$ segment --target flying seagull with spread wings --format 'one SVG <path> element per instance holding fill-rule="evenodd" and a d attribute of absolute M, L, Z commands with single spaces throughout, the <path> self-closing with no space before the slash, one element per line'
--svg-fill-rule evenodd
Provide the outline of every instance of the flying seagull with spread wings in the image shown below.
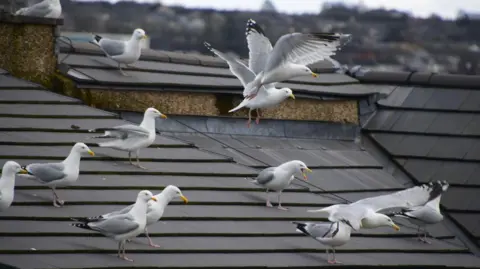
<path fill-rule="evenodd" d="M 250 64 L 253 64 L 253 70 L 256 75 L 255 79 L 247 84 L 244 91 L 244 97 L 252 98 L 256 96 L 260 87 L 272 83 L 284 81 L 295 77 L 307 75 L 319 76 L 306 66 L 327 59 L 335 54 L 338 49 L 352 38 L 349 34 L 331 33 L 292 33 L 281 36 L 273 47 L 267 43 L 268 38 L 266 38 L 261 28 L 254 20 L 250 19 L 247 24 L 247 41 L 250 37 L 249 47 L 258 47 L 250 53 Z"/>
<path fill-rule="evenodd" d="M 377 228 L 381 224 L 390 223 L 396 230 L 400 230 L 387 215 L 377 212 L 383 212 L 387 210 L 391 210 L 405 208 L 409 208 L 423 205 L 439 196 L 442 191 L 442 183 L 438 182 L 432 183 L 413 187 L 400 191 L 385 195 L 366 198 L 350 204 L 340 204 L 334 205 L 318 210 L 308 210 L 308 212 L 315 212 L 333 222 L 343 221 L 355 230 L 362 228 Z"/>
<path fill-rule="evenodd" d="M 251 119 L 251 113 L 253 109 L 256 109 L 257 114 L 256 123 L 259 124 L 260 117 L 260 113 L 259 109 L 271 107 L 279 104 L 289 97 L 295 99 L 291 89 L 287 88 L 282 88 L 280 89 L 275 87 L 275 82 L 264 86 L 260 89 L 256 98 L 250 99 L 251 98 L 246 98 L 236 107 L 228 111 L 230 112 L 234 112 L 244 107 L 249 108 L 249 118 L 247 122 L 247 127 L 250 127 Z M 231 71 L 240 81 L 244 87 L 255 78 L 255 74 L 252 68 L 255 64 L 252 65 L 252 61 L 250 61 L 249 68 L 236 57 L 226 54 L 215 49 L 208 43 L 204 41 L 204 44 L 209 50 L 220 58 L 227 62 Z"/>

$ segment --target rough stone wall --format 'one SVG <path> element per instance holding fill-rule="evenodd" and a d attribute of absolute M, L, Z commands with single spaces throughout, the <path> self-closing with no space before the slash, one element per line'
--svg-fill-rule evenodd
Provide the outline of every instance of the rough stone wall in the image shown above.
<path fill-rule="evenodd" d="M 50 88 L 51 84 L 52 75 L 55 71 L 57 61 L 54 48 L 55 37 L 55 24 L 22 22 L 18 19 L 11 21 L 3 18 L 0 21 L 0 68 L 6 69 L 14 76 L 38 83 Z"/>

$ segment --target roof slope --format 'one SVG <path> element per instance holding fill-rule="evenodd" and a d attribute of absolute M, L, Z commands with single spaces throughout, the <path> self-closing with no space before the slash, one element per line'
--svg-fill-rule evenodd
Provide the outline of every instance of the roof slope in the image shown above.
<path fill-rule="evenodd" d="M 117 64 L 104 56 L 103 52 L 96 46 L 92 44 L 79 42 L 67 43 L 60 39 L 59 44 L 61 52 L 59 56 L 60 71 L 76 82 L 78 88 L 102 88 L 133 89 L 137 90 L 148 89 L 175 91 L 197 91 L 225 93 L 241 93 L 243 89 L 239 80 L 230 72 L 227 63 L 217 57 L 198 54 L 163 51 L 143 50 L 140 60 L 126 68 L 121 68 L 127 71 L 130 76 L 126 77 L 120 74 L 117 68 Z M 316 95 L 342 97 L 353 97 L 364 96 L 374 93 L 370 88 L 360 85 L 357 80 L 346 75 L 333 73 L 335 69 L 330 62 L 322 61 L 311 68 L 315 71 L 321 73 L 321 81 L 307 76 L 293 79 L 284 83 L 279 83 L 280 87 L 290 87 L 297 93 L 311 96 Z"/>
<path fill-rule="evenodd" d="M 143 165 L 150 169 L 145 171 L 126 164 L 126 153 L 96 147 L 94 141 L 86 140 L 88 129 L 126 123 L 113 114 L 85 106 L 74 99 L 61 96 L 3 74 L 0 78 L 0 159 L 15 160 L 22 165 L 37 161 L 60 160 L 66 155 L 74 142 L 83 140 L 98 154 L 94 157 L 85 157 L 81 163 L 81 177 L 75 186 L 58 191 L 66 201 L 65 208 L 53 208 L 49 190 L 30 180 L 17 180 L 14 206 L 0 214 L 0 262 L 23 268 L 93 268 L 142 266 L 152 268 L 236 267 L 251 268 L 317 267 L 325 263 L 324 248 L 315 241 L 296 233 L 289 221 L 319 220 L 305 210 L 340 202 L 346 199 L 350 201 L 411 185 L 408 179 L 397 174 L 393 177 L 383 162 L 357 147 L 353 142 L 311 139 L 227 136 L 172 132 L 157 137 L 155 144 L 141 154 Z M 457 237 L 457 232 L 445 222 L 434 226 L 430 231 L 437 239 L 430 245 L 419 244 L 414 238 L 416 230 L 406 227 L 397 233 L 390 229 L 365 230 L 355 234 L 350 243 L 339 248 L 339 258 L 348 265 L 425 265 L 479 267 L 480 263 Z M 126 246 L 131 257 L 136 260 L 133 264 L 115 258 L 116 243 L 100 235 L 69 226 L 69 217 L 92 216 L 111 211 L 131 203 L 140 189 L 148 189 L 156 193 L 170 183 L 179 186 L 191 202 L 186 206 L 175 200 L 167 209 L 163 220 L 149 229 L 155 241 L 164 247 L 155 250 L 147 246 L 145 237 L 139 237 Z M 311 185 L 299 184 L 286 191 L 283 197 L 284 205 L 292 208 L 287 212 L 264 207 L 264 192 L 244 178 L 256 175 L 259 167 L 276 164 L 292 157 L 300 158 L 313 168 L 314 172 L 310 177 Z"/>
<path fill-rule="evenodd" d="M 475 241 L 480 242 L 480 206 L 478 202 L 478 195 L 480 191 L 480 90 L 475 89 L 461 88 L 456 89 L 450 88 L 401 86 L 396 88 L 386 99 L 378 101 L 378 110 L 376 114 L 368 123 L 365 129 L 374 140 L 389 153 L 394 160 L 414 179 L 421 183 L 427 182 L 431 180 L 447 180 L 452 186 L 442 199 L 444 210 L 465 229 Z"/>

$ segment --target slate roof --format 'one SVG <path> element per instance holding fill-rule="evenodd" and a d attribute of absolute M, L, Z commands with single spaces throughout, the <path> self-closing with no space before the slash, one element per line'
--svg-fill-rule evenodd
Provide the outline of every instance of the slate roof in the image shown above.
<path fill-rule="evenodd" d="M 480 241 L 480 206 L 478 202 L 478 195 L 480 191 L 480 84 L 463 86 L 470 81 L 461 81 L 457 76 L 451 76 L 453 81 L 458 81 L 458 88 L 425 87 L 412 85 L 399 86 L 386 98 L 378 101 L 376 114 L 369 120 L 364 129 L 373 140 L 390 155 L 395 162 L 418 183 L 423 183 L 432 180 L 447 180 L 451 185 L 450 189 L 442 199 L 443 210 L 458 223 L 477 245 Z M 471 77 L 470 82 L 476 80 L 480 82 L 479 77 Z"/>
<path fill-rule="evenodd" d="M 59 57 L 60 71 L 74 81 L 79 88 L 102 88 L 135 90 L 195 91 L 242 94 L 243 89 L 239 80 L 229 71 L 228 66 L 223 60 L 213 56 L 205 49 L 206 55 L 179 52 L 159 51 L 147 49 L 142 51 L 142 55 L 139 61 L 131 65 L 133 68 L 123 68 L 131 77 L 125 77 L 119 73 L 116 63 L 105 57 L 103 52 L 96 46 L 90 43 L 72 42 L 62 39 L 58 39 L 60 51 Z M 332 73 L 335 69 L 330 62 L 325 61 L 311 67 L 315 71 L 321 73 L 321 80 L 306 76 L 278 84 L 282 87 L 289 87 L 301 96 L 306 97 L 334 97 L 338 98 L 347 97 L 364 97 L 376 92 L 362 85 L 355 79 L 346 75 Z"/>
<path fill-rule="evenodd" d="M 62 160 L 75 141 L 85 141 L 96 153 L 96 157 L 84 157 L 81 163 L 81 177 L 75 186 L 59 190 L 59 194 L 66 199 L 66 207 L 58 209 L 52 206 L 49 190 L 33 181 L 18 179 L 13 207 L 0 214 L 0 262 L 21 268 L 197 268 L 227 267 L 234 268 L 307 268 L 325 266 L 324 246 L 296 232 L 290 221 L 320 220 L 305 210 L 346 201 L 350 201 L 412 186 L 410 179 L 370 146 L 363 150 L 353 142 L 353 136 L 348 126 L 337 133 L 337 137 L 351 137 L 341 140 L 314 138 L 300 138 L 293 133 L 273 136 L 244 136 L 236 134 L 205 133 L 202 124 L 190 124 L 201 117 L 181 118 L 172 117 L 157 124 L 162 134 L 149 149 L 142 151 L 141 160 L 149 170 L 144 171 L 126 164 L 126 153 L 96 147 L 95 142 L 86 138 L 88 129 L 126 123 L 118 115 L 84 106 L 77 100 L 46 91 L 37 86 L 0 73 L 0 159 L 15 160 L 22 165 L 37 161 Z M 337 250 L 338 256 L 346 265 L 386 266 L 395 265 L 480 267 L 480 263 L 462 238 L 463 234 L 449 219 L 431 228 L 430 232 L 435 238 L 430 246 L 415 241 L 415 229 L 404 226 L 399 233 L 389 229 L 365 230 L 355 234 L 351 241 Z M 69 226 L 70 217 L 98 215 L 130 204 L 139 190 L 148 189 L 156 193 L 169 184 L 178 185 L 191 202 L 186 206 L 177 200 L 167 207 L 163 220 L 148 228 L 155 241 L 164 247 L 155 250 L 145 244 L 146 238 L 142 236 L 126 246 L 135 263 L 128 263 L 115 257 L 117 243 L 100 235 Z M 284 206 L 289 206 L 292 211 L 286 212 L 265 207 L 264 192 L 244 178 L 256 175 L 260 168 L 296 157 L 304 160 L 314 171 L 308 184 L 298 182 L 283 194 Z M 315 130 L 328 130 L 324 123 Z M 306 126 L 294 125 L 300 130 Z M 258 128 L 270 128 L 259 124 Z"/>

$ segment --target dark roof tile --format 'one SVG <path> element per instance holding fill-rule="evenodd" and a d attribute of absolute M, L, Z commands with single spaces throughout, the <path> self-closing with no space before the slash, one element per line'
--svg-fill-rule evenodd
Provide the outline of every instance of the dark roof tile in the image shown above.
<path fill-rule="evenodd" d="M 461 106 L 465 101 L 471 91 L 466 90 L 450 89 L 436 89 L 433 93 L 429 99 L 423 107 L 427 109 L 443 109 L 456 110 L 461 107 Z"/>
<path fill-rule="evenodd" d="M 450 158 L 463 159 L 474 144 L 475 140 L 467 138 L 459 138 L 443 137 L 439 137 L 432 149 L 426 154 L 422 154 L 422 156 L 436 157 L 441 158 Z"/>
<path fill-rule="evenodd" d="M 49 102 L 67 103 L 65 104 L 74 103 L 80 103 L 80 100 L 51 93 L 44 90 L 28 89 L 30 90 L 21 90 L 17 89 L 13 90 L 3 89 L 0 96 L 0 103 L 7 103 L 36 102 L 51 103 Z"/>

